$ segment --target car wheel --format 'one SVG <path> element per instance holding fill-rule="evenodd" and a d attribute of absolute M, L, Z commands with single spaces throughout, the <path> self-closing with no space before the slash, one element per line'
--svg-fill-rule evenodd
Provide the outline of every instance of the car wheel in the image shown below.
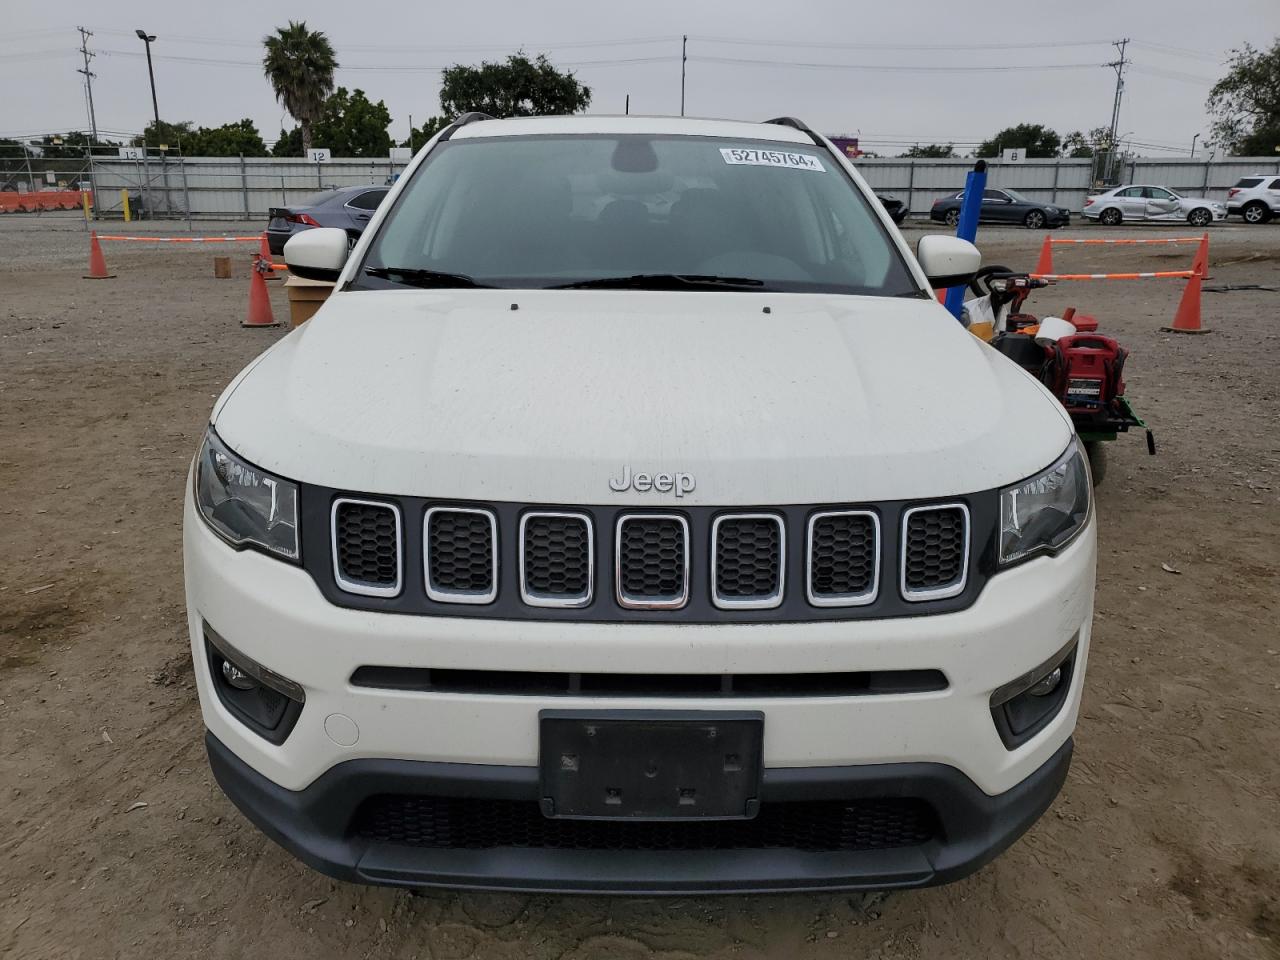
<path fill-rule="evenodd" d="M 1204 227 L 1210 224 L 1212 220 L 1212 215 L 1208 209 L 1202 208 L 1195 208 L 1187 215 L 1187 220 L 1190 225 L 1197 228 Z"/>
<path fill-rule="evenodd" d="M 1259 201 L 1252 201 L 1243 208 L 1241 215 L 1245 222 L 1251 224 L 1260 224 L 1265 222 L 1270 219 L 1270 212 L 1266 205 Z"/>
<path fill-rule="evenodd" d="M 959 210 L 951 209 L 946 212 L 944 217 L 946 225 L 953 228 L 957 226 L 959 222 L 960 216 Z"/>
<path fill-rule="evenodd" d="M 1120 224 L 1122 220 L 1122 215 L 1120 210 L 1116 208 L 1109 208 L 1101 212 L 1099 219 L 1102 224 L 1109 226 L 1115 226 Z"/>
<path fill-rule="evenodd" d="M 1046 221 L 1045 215 L 1040 210 L 1032 210 L 1027 213 L 1024 219 L 1024 225 L 1030 229 L 1036 230 L 1044 228 Z"/>

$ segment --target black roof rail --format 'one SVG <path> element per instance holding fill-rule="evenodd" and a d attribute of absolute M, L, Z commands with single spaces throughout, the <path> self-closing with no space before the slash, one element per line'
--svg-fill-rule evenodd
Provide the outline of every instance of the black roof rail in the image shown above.
<path fill-rule="evenodd" d="M 459 115 L 442 133 L 439 139 L 441 142 L 449 140 L 454 132 L 459 128 L 468 124 L 479 121 L 497 119 L 490 115 L 477 111 L 471 111 Z"/>
<path fill-rule="evenodd" d="M 793 117 L 786 116 L 774 118 L 764 122 L 768 124 L 787 126 L 798 130 L 808 135 L 815 144 L 821 147 L 825 148 L 826 144 L 818 134 L 817 134 L 802 121 Z"/>

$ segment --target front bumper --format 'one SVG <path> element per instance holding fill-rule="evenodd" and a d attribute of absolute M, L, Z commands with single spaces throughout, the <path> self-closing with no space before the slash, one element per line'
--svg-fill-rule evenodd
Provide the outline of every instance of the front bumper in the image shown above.
<path fill-rule="evenodd" d="M 188 492 L 184 526 L 186 590 L 195 675 L 215 773 L 227 794 L 264 830 L 307 862 L 336 876 L 373 882 L 555 890 L 667 891 L 910 886 L 948 881 L 975 869 L 1014 840 L 1046 808 L 1064 777 L 1087 664 L 1096 556 L 1095 522 L 1055 557 L 1040 557 L 993 576 L 971 607 L 945 614 L 870 620 L 688 625 L 472 619 L 407 615 L 336 607 L 326 600 L 307 571 L 253 551 L 234 552 L 199 520 Z M 788 849 L 672 850 L 423 849 L 361 841 L 351 829 L 351 814 L 368 795 L 394 787 L 400 794 L 527 799 L 537 786 L 540 710 L 738 710 L 764 713 L 763 800 L 819 795 L 835 802 L 864 797 L 923 796 L 937 811 L 940 829 L 929 843 L 891 849 L 801 853 Z M 365 665 L 473 671 L 744 674 L 930 670 L 945 674 L 946 689 L 851 696 L 614 696 L 441 692 L 356 686 L 351 676 Z M 205 645 L 204 622 L 247 658 L 301 686 L 306 700 L 284 742 L 270 743 L 230 712 L 218 698 Z M 1061 709 L 1025 742 L 1006 748 L 992 719 L 992 692 L 1045 662 L 1075 639 L 1075 662 Z"/>
<path fill-rule="evenodd" d="M 788 768 L 767 770 L 761 789 L 761 805 L 809 800 L 906 797 L 926 799 L 939 814 L 941 829 L 937 839 L 915 846 L 836 852 L 809 852 L 793 849 L 667 850 L 628 849 L 567 849 L 509 846 L 440 849 L 386 843 L 358 835 L 350 829 L 365 801 L 380 795 L 437 795 L 537 803 L 538 771 L 533 767 L 484 766 L 381 759 L 350 760 L 333 767 L 303 791 L 287 791 L 255 771 L 209 732 L 205 740 L 215 779 L 235 805 L 267 835 L 311 867 L 340 880 L 397 886 L 644 895 L 696 893 L 760 893 L 799 890 L 883 889 L 926 886 L 949 882 L 974 872 L 1010 845 L 1042 815 L 1062 787 L 1070 762 L 1073 742 L 1068 738 L 1039 768 L 1012 789 L 994 797 L 984 793 L 959 771 L 941 764 L 910 763 L 831 768 Z"/>

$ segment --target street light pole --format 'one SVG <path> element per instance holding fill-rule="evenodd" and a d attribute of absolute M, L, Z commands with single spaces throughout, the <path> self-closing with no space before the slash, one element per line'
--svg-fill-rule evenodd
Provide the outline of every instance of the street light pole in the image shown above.
<path fill-rule="evenodd" d="M 155 132 L 158 147 L 160 142 L 161 132 L 152 59 L 150 49 L 150 43 L 157 39 L 155 35 L 150 35 L 142 29 L 137 29 L 136 34 L 145 44 L 152 99 L 155 124 Z"/>
<path fill-rule="evenodd" d="M 1193 157 L 1195 156 L 1196 143 L 1200 135 L 1198 132 L 1193 137 L 1191 144 L 1190 156 Z"/>

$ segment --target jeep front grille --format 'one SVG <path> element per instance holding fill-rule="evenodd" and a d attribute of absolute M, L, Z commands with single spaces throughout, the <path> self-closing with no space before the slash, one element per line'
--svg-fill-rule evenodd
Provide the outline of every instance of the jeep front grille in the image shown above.
<path fill-rule="evenodd" d="M 857 606 L 873 602 L 878 594 L 880 541 L 878 515 L 869 511 L 850 510 L 818 513 L 810 517 L 808 529 L 807 559 L 808 601 L 816 606 Z"/>
<path fill-rule="evenodd" d="M 301 562 L 333 604 L 352 608 L 441 616 L 602 622 L 743 623 L 868 619 L 945 613 L 969 607 L 992 573 L 982 561 L 994 547 L 999 513 L 998 491 L 970 494 L 952 501 L 749 507 L 683 506 L 665 511 L 603 505 L 559 506 L 502 502 L 468 503 L 434 501 L 418 497 L 363 496 L 321 489 L 314 494 L 303 485 Z"/>
<path fill-rule="evenodd" d="M 491 603 L 497 595 L 497 520 L 490 511 L 476 508 L 434 507 L 427 510 L 424 522 L 424 565 L 427 595 L 434 601 L 483 604 Z"/>
<path fill-rule="evenodd" d="M 785 535 L 781 518 L 771 514 L 738 514 L 718 517 L 713 523 L 711 564 L 713 580 L 712 593 L 714 604 L 721 609 L 742 608 L 772 609 L 782 603 L 784 579 Z"/>
<path fill-rule="evenodd" d="M 909 601 L 945 598 L 959 594 L 964 590 L 968 563 L 969 541 L 968 531 L 969 511 L 963 503 L 910 508 L 904 512 L 902 526 L 901 593 Z"/>
<path fill-rule="evenodd" d="M 617 524 L 615 564 L 617 601 L 623 607 L 647 609 L 669 609 L 683 607 L 689 598 L 689 541 L 687 520 L 680 514 L 632 514 L 620 516 Z"/>
<path fill-rule="evenodd" d="M 554 512 L 533 512 L 522 515 L 520 523 L 520 571 L 521 595 L 524 602 L 534 606 L 574 608 L 588 605 L 592 599 L 594 580 L 594 542 L 590 518 L 583 514 Z"/>
<path fill-rule="evenodd" d="M 401 520 L 399 508 L 393 504 L 350 498 L 339 498 L 332 503 L 331 516 L 332 553 L 335 578 L 340 588 L 349 593 L 375 597 L 393 597 L 400 593 L 403 576 Z"/>

